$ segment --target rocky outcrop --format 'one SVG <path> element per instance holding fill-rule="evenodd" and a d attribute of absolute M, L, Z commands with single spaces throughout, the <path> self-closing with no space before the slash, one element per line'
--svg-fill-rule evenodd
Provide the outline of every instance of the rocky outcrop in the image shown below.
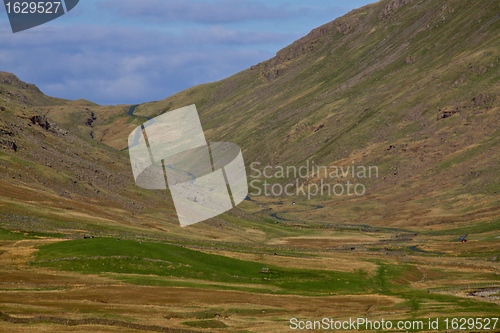
<path fill-rule="evenodd" d="M 97 121 L 97 118 L 94 113 L 95 112 L 90 112 L 90 117 L 86 119 L 85 124 L 87 126 L 92 127 L 93 125 L 93 123 L 96 119 Z"/>
<path fill-rule="evenodd" d="M 10 150 L 12 150 L 17 153 L 18 147 L 18 146 L 14 140 L 14 133 L 11 129 L 0 128 L 0 146 L 1 146 Z"/>
<path fill-rule="evenodd" d="M 13 141 L 0 139 L 0 145 L 6 148 L 15 151 L 13 152 L 17 152 L 18 148 L 17 143 Z"/>
<path fill-rule="evenodd" d="M 472 101 L 476 107 L 480 107 L 487 106 L 485 107 L 491 106 L 492 102 L 493 102 L 493 98 L 491 95 L 483 93 L 480 93 L 472 99 Z"/>
<path fill-rule="evenodd" d="M 32 124 L 36 124 L 40 126 L 42 128 L 46 130 L 50 130 L 52 126 L 51 125 L 48 121 L 45 116 L 35 115 L 30 118 Z"/>
<path fill-rule="evenodd" d="M 413 0 L 396 0 L 392 1 L 388 4 L 384 8 L 379 15 L 379 20 L 384 20 L 391 19 L 394 13 L 401 7 L 411 2 Z"/>
<path fill-rule="evenodd" d="M 444 119 L 448 118 L 452 116 L 458 112 L 460 111 L 457 109 L 453 109 L 451 110 L 440 110 L 438 113 L 437 120 Z"/>
<path fill-rule="evenodd" d="M 408 56 L 406 59 L 406 63 L 409 64 L 413 64 L 415 61 L 415 57 L 413 56 Z"/>

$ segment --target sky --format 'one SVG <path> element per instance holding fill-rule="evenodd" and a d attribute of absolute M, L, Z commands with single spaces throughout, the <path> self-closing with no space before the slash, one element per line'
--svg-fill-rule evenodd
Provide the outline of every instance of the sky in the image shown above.
<path fill-rule="evenodd" d="M 375 1 L 368 0 L 186 0 L 80 0 L 79 4 L 67 14 L 40 26 L 12 34 L 5 7 L 0 4 L 0 71 L 14 72 L 21 80 L 37 85 L 45 94 L 55 97 L 70 99 L 83 98 L 102 105 L 135 104 L 162 99 L 195 85 L 220 80 L 274 56 L 279 50 L 308 33 L 313 29 L 354 9 Z"/>

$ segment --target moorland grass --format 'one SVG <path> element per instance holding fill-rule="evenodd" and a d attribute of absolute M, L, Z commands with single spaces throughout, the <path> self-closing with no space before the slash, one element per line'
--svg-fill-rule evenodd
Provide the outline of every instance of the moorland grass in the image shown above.
<path fill-rule="evenodd" d="M 272 266 L 256 262 L 235 259 L 218 255 L 201 252 L 176 245 L 105 238 L 95 238 L 91 239 L 71 240 L 41 246 L 33 265 L 49 267 L 67 271 L 74 271 L 89 274 L 115 273 L 122 274 L 134 274 L 135 278 L 126 276 L 131 283 L 154 282 L 146 278 L 155 277 L 167 277 L 234 284 L 244 284 L 276 287 L 283 293 L 312 294 L 321 293 L 349 294 L 364 293 L 370 290 L 369 281 L 362 272 L 342 272 L 327 270 L 311 270 Z M 268 273 L 261 272 L 264 267 L 270 268 Z M 140 277 L 144 276 L 146 280 Z"/>
<path fill-rule="evenodd" d="M 62 234 L 56 233 L 30 232 L 32 231 L 11 231 L 3 229 L 0 229 L 0 240 L 15 240 L 32 239 L 48 237 L 55 238 L 61 238 L 65 235 Z"/>

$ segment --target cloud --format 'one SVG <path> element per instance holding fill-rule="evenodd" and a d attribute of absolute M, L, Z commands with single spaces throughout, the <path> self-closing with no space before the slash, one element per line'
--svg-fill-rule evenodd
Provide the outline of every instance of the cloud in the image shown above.
<path fill-rule="evenodd" d="M 161 99 L 199 83 L 219 80 L 239 70 L 239 64 L 233 60 L 238 57 L 243 64 L 263 55 L 246 52 L 235 52 L 231 53 L 207 52 L 202 53 L 194 52 L 183 52 L 167 57 L 156 55 L 145 56 L 137 55 L 122 59 L 114 66 L 115 59 L 111 56 L 104 58 L 97 64 L 91 61 L 79 61 L 83 66 L 72 73 L 58 75 L 56 80 L 44 86 L 44 91 L 57 96 L 65 96 L 72 99 L 85 98 L 107 104 L 136 103 Z M 100 71 L 105 74 L 95 74 Z M 113 66 L 120 70 L 111 69 Z M 69 62 L 75 60 L 70 58 Z"/>
<path fill-rule="evenodd" d="M 103 104 L 136 103 L 160 99 L 199 83 L 219 80 L 272 56 L 270 53 L 247 47 L 251 43 L 263 43 L 276 41 L 284 36 L 277 35 L 265 36 L 217 27 L 204 30 L 187 30 L 179 35 L 156 30 L 133 27 L 106 27 L 94 25 L 93 26 L 51 27 L 36 30 L 31 33 L 5 35 L 0 48 L 1 69 L 13 72 L 26 81 L 35 83 L 46 93 L 53 96 L 73 99 L 84 98 Z"/>
<path fill-rule="evenodd" d="M 277 33 L 258 31 L 243 31 L 236 29 L 231 29 L 218 25 L 213 25 L 205 29 L 191 28 L 186 30 L 184 36 L 183 35 L 184 42 L 206 44 L 223 44 L 247 46 L 270 43 L 281 43 L 292 40 L 296 37 L 294 34 L 286 33 Z"/>
<path fill-rule="evenodd" d="M 277 51 L 321 24 L 333 19 L 340 13 L 333 0 L 300 1 L 278 0 L 269 3 L 262 0 L 213 0 L 209 1 L 193 0 L 189 1 L 169 0 L 89 0 L 80 3 L 74 10 L 62 17 L 47 24 L 15 34 L 11 33 L 6 13 L 0 16 L 0 70 L 12 72 L 25 81 L 36 84 L 43 91 L 51 96 L 73 99 L 84 98 L 102 104 L 131 104 L 161 99 L 194 85 L 222 79 L 272 57 Z"/>
<path fill-rule="evenodd" d="M 286 5 L 272 6 L 256 1 L 243 0 L 235 1 L 226 0 L 210 1 L 187 1 L 165 0 L 122 0 L 118 1 L 112 0 L 106 0 L 99 4 L 102 9 L 110 11 L 122 17 L 138 19 L 142 21 L 155 22 L 192 22 L 208 24 L 216 24 L 254 20 L 272 20 L 297 17 L 304 14 L 305 8 L 293 8 Z"/>

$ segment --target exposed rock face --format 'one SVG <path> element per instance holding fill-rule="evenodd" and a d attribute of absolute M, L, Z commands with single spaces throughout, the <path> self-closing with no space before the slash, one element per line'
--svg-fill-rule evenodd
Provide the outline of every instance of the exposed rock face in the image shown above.
<path fill-rule="evenodd" d="M 85 121 L 85 125 L 88 126 L 92 127 L 94 121 L 98 119 L 97 118 L 94 113 L 95 112 L 90 112 L 90 117 Z"/>
<path fill-rule="evenodd" d="M 486 94 L 480 93 L 472 99 L 473 102 L 476 107 L 486 106 L 490 105 L 493 100 L 492 96 L 491 96 L 488 94 Z"/>
<path fill-rule="evenodd" d="M 387 4 L 384 8 L 379 15 L 379 19 L 383 20 L 390 19 L 397 10 L 401 7 L 411 2 L 413 0 L 395 0 Z"/>
<path fill-rule="evenodd" d="M 44 129 L 47 130 L 51 129 L 51 125 L 48 121 L 45 116 L 34 115 L 30 119 L 32 123 L 33 124 L 37 124 Z"/>
<path fill-rule="evenodd" d="M 458 112 L 460 111 L 458 109 L 454 109 L 452 110 L 443 110 L 439 111 L 438 115 L 437 120 L 444 119 L 448 118 L 452 116 Z"/>
<path fill-rule="evenodd" d="M 5 147 L 14 151 L 15 152 L 17 152 L 18 148 L 17 144 L 13 141 L 7 140 L 0 140 L 0 145 L 4 146 Z"/>
<path fill-rule="evenodd" d="M 0 128 L 0 146 L 2 146 L 15 152 L 17 152 L 18 147 L 15 141 L 13 141 L 14 132 L 8 129 L 2 128 Z"/>

